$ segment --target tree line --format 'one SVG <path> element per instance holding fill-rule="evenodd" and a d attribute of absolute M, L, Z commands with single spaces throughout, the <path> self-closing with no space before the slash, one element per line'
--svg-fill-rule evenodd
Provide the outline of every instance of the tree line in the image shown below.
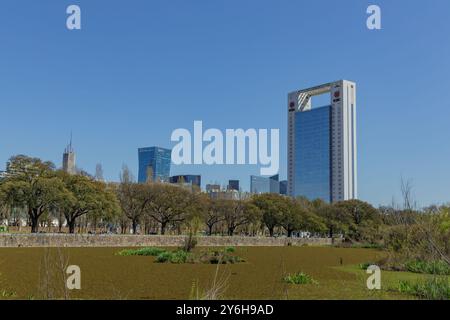
<path fill-rule="evenodd" d="M 85 173 L 70 175 L 55 168 L 54 164 L 19 154 L 7 161 L 6 174 L 0 181 L 0 220 L 7 219 L 14 224 L 21 213 L 25 215 L 33 233 L 38 232 L 40 227 L 45 227 L 54 219 L 58 220 L 60 232 L 65 221 L 69 233 L 88 231 L 95 233 L 100 226 L 102 231 L 139 234 L 185 234 L 195 226 L 195 230 L 200 230 L 207 234 L 261 236 L 292 236 L 297 232 L 306 232 L 314 236 L 336 237 L 341 236 L 350 242 L 377 244 L 383 243 L 392 238 L 399 239 L 394 234 L 405 225 L 411 225 L 426 216 L 435 216 L 444 212 L 446 207 L 438 207 L 422 211 L 406 208 L 382 207 L 378 209 L 367 203 L 359 200 L 350 200 L 330 204 L 320 200 L 310 201 L 304 197 L 293 198 L 275 194 L 263 194 L 231 200 L 225 199 L 211 199 L 208 194 L 176 184 L 160 183 L 136 183 L 129 169 L 125 165 L 120 174 L 120 183 L 106 183 Z"/>

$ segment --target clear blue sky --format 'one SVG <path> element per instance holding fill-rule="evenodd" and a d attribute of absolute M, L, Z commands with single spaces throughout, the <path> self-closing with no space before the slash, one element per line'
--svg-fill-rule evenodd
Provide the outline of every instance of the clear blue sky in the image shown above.
<path fill-rule="evenodd" d="M 137 176 L 137 147 L 156 145 L 171 148 L 170 135 L 175 128 L 192 128 L 194 120 L 203 120 L 204 126 L 218 128 L 279 128 L 281 133 L 281 177 L 286 178 L 286 98 L 289 91 L 340 79 L 354 80 L 358 85 L 358 125 L 359 197 L 376 205 L 390 203 L 393 196 L 399 201 L 400 176 L 412 179 L 416 198 L 420 205 L 450 201 L 450 99 L 444 95 L 450 91 L 450 2 L 446 0 L 423 1 L 359 0 L 336 1 L 212 0 L 135 0 L 129 1 L 81 0 L 2 0 L 0 6 L 0 171 L 11 155 L 20 153 L 35 156 L 61 164 L 62 153 L 73 129 L 78 166 L 93 173 L 97 162 L 102 163 L 107 180 L 117 180 L 122 164 L 127 163 Z M 259 174 L 258 166 L 172 167 L 172 173 L 202 173 L 203 184 L 216 181 L 224 183 L 229 179 L 239 178 L 245 190 L 249 187 L 249 174 Z M 378 4 L 382 10 L 382 31 L 369 31 L 366 27 L 366 9 L 369 4 Z M 66 30 L 66 7 L 70 4 L 80 5 L 82 12 L 82 31 Z"/>

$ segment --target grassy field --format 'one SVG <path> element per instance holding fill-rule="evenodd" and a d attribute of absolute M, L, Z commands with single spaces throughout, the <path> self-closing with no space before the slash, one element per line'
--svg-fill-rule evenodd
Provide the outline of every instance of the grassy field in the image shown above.
<path fill-rule="evenodd" d="M 223 293 L 223 299 L 410 299 L 414 297 L 398 293 L 391 289 L 395 287 L 400 279 L 414 280 L 425 276 L 416 274 L 393 272 L 382 272 L 382 291 L 369 291 L 366 287 L 367 274 L 357 266 L 361 263 L 375 261 L 382 256 L 382 252 L 371 249 L 316 247 L 237 247 L 236 254 L 245 259 L 244 263 L 219 266 L 218 277 L 226 282 L 226 288 Z M 190 299 L 193 283 L 200 291 L 210 288 L 218 266 L 206 264 L 162 264 L 154 262 L 155 258 L 146 256 L 123 256 L 115 255 L 121 248 L 70 248 L 61 250 L 71 264 L 81 266 L 81 290 L 73 290 L 70 298 L 79 299 Z M 45 248 L 0 248 L 0 292 L 14 293 L 14 298 L 19 299 L 41 298 Z M 300 285 L 285 284 L 282 280 L 287 273 L 294 273 L 300 271 L 305 272 L 314 279 L 315 283 Z M 57 249 L 50 249 L 54 256 Z M 197 247 L 197 252 L 206 249 Z"/>

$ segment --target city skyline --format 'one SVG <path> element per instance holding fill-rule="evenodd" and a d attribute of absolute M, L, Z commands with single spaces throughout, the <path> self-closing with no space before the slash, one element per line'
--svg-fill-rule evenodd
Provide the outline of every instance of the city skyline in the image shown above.
<path fill-rule="evenodd" d="M 358 198 L 377 205 L 400 201 L 400 178 L 413 179 L 415 198 L 420 206 L 448 201 L 450 172 L 447 165 L 450 155 L 448 147 L 450 108 L 442 93 L 449 87 L 450 64 L 446 58 L 450 55 L 450 45 L 444 40 L 450 28 L 444 23 L 450 4 L 444 1 L 405 14 L 404 4 L 388 1 L 377 1 L 383 11 L 383 29 L 371 32 L 366 26 L 368 3 L 355 1 L 344 4 L 322 0 L 312 3 L 287 1 L 283 7 L 266 1 L 233 2 L 225 6 L 206 2 L 192 3 L 151 3 L 137 1 L 135 6 L 78 1 L 83 10 L 83 29 L 69 32 L 65 25 L 67 4 L 22 2 L 8 2 L 0 13 L 0 34 L 5 44 L 0 54 L 1 84 L 0 102 L 7 117 L 0 129 L 0 149 L 0 171 L 12 155 L 25 154 L 52 161 L 59 166 L 63 147 L 67 144 L 70 127 L 74 130 L 77 166 L 93 173 L 97 163 L 102 163 L 106 180 L 117 181 L 123 164 L 127 164 L 137 178 L 138 173 L 137 148 L 148 145 L 171 148 L 170 134 L 174 129 L 189 127 L 194 120 L 202 120 L 210 128 L 280 128 L 280 142 L 286 141 L 286 93 L 336 79 L 351 79 L 358 83 Z M 250 175 L 258 175 L 259 166 L 182 166 L 174 168 L 172 174 L 202 174 L 202 183 L 220 181 L 223 185 L 230 179 L 240 180 L 242 189 L 249 190 Z M 287 177 L 287 145 L 280 143 L 280 179 Z M 302 19 L 298 20 L 298 12 L 309 12 Z"/>

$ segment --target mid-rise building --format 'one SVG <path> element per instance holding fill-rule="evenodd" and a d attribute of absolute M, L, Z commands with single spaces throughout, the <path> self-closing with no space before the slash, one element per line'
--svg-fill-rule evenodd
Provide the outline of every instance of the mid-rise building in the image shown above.
<path fill-rule="evenodd" d="M 357 158 L 356 135 L 356 84 L 345 80 L 341 80 L 293 92 L 288 95 L 288 188 L 287 193 L 291 196 L 304 196 L 310 199 L 322 199 L 329 202 L 333 202 L 357 198 Z M 318 107 L 312 106 L 312 98 L 324 94 L 329 94 L 329 103 Z"/>
<path fill-rule="evenodd" d="M 159 147 L 154 146 L 154 147 L 139 148 L 138 151 L 139 164 L 138 179 L 138 183 L 144 183 L 149 181 L 158 182 L 169 182 L 170 178 L 171 154 L 171 150 Z"/>
<path fill-rule="evenodd" d="M 264 177 L 251 175 L 250 178 L 250 191 L 252 194 L 275 193 L 280 193 L 280 189 L 279 176 L 278 174 L 271 177 Z"/>
<path fill-rule="evenodd" d="M 239 191 L 240 189 L 239 184 L 239 180 L 229 180 L 229 182 L 227 188 L 228 190 L 232 190 Z"/>
<path fill-rule="evenodd" d="M 201 175 L 178 175 L 170 177 L 170 183 L 181 184 L 188 184 L 199 187 L 200 189 L 201 185 Z"/>

